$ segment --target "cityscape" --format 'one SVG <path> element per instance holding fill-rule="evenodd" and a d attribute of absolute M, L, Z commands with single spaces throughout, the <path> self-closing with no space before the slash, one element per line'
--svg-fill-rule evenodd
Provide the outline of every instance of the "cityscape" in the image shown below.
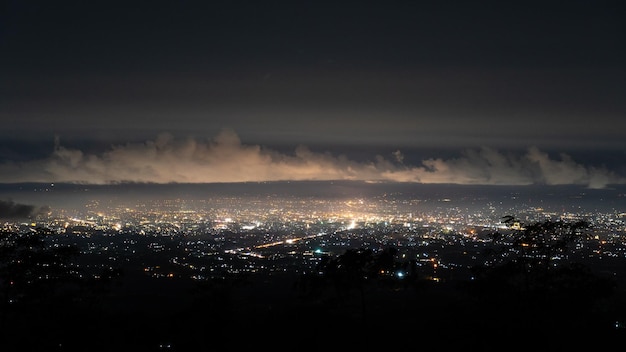
<path fill-rule="evenodd" d="M 624 2 L 380 1 L 50 1 L 8 1 L 0 13 L 0 307 L 0 352 L 289 351 L 542 350 L 615 350 L 626 343 L 626 38 Z"/>
<path fill-rule="evenodd" d="M 569 223 L 584 222 L 589 224 L 589 232 L 566 251 L 550 258 L 553 263 L 583 263 L 596 275 L 614 283 L 620 293 L 626 283 L 626 272 L 623 265 L 626 255 L 626 193 L 619 189 L 601 191 L 570 187 L 552 191 L 552 201 L 545 187 L 529 191 L 515 186 L 489 191 L 479 187 L 455 186 L 445 192 L 445 187 L 390 184 L 374 185 L 358 182 L 316 182 L 299 185 L 299 189 L 309 188 L 304 194 L 289 194 L 292 182 L 237 186 L 226 193 L 215 192 L 229 186 L 198 186 L 195 196 L 179 197 L 194 186 L 169 185 L 135 186 L 139 191 L 129 197 L 126 186 L 106 186 L 101 190 L 74 185 L 22 185 L 14 195 L 40 193 L 39 197 L 50 200 L 83 197 L 73 208 L 43 207 L 30 218 L 2 222 L 3 233 L 30 234 L 45 230 L 49 248 L 75 247 L 79 254 L 68 264 L 74 274 L 92 281 L 109 282 L 109 288 L 98 295 L 99 302 L 108 309 L 109 318 L 135 313 L 144 317 L 156 314 L 181 314 L 199 299 L 192 292 L 204 286 L 204 299 L 222 299 L 234 304 L 229 310 L 220 311 L 218 302 L 204 303 L 214 310 L 206 325 L 243 314 L 246 321 L 257 323 L 274 315 L 275 328 L 309 333 L 317 329 L 291 316 L 304 307 L 312 307 L 331 316 L 350 313 L 342 328 L 369 331 L 357 324 L 366 314 L 355 308 L 358 296 L 349 295 L 346 302 L 324 301 L 319 297 L 305 304 L 304 293 L 294 288 L 304 284 L 304 278 L 323 277 L 323 263 L 353 251 L 369 251 L 374 257 L 392 252 L 394 265 L 379 273 L 394 283 L 394 288 L 383 294 L 380 288 L 369 288 L 371 296 L 382 295 L 374 310 L 405 301 L 406 308 L 426 298 L 419 295 L 442 297 L 464 291 L 455 285 L 474 281 L 477 267 L 491 265 L 512 255 L 510 251 L 494 256 L 488 255 L 494 246 L 494 233 L 509 233 L 523 230 L 523 225 L 548 221 Z M 119 343 L 149 350 L 176 349 L 204 344 L 182 332 L 159 334 L 146 326 L 148 331 Z M 610 321 L 594 322 L 596 329 L 623 337 L 624 311 L 610 310 Z M 76 348 L 70 338 L 57 336 L 60 351 Z M 229 299 L 219 295 L 216 282 L 228 286 Z M 18 290 L 7 297 L 16 308 L 20 306 Z M 219 336 L 224 337 L 236 333 L 221 326 Z M 516 218 L 513 224 L 504 223 L 507 216 Z M 466 326 L 463 331 L 476 331 L 476 326 Z M 303 325 L 296 329 L 286 321 Z M 55 192 L 61 195 L 57 198 L 49 197 Z M 570 204 L 560 203 L 569 198 Z"/>
<path fill-rule="evenodd" d="M 578 204 L 578 211 L 562 207 L 560 212 L 540 199 L 535 205 L 516 201 L 520 194 L 504 194 L 510 204 L 491 201 L 481 194 L 476 200 L 460 193 L 457 198 L 419 199 L 400 193 L 383 193 L 367 198 L 292 196 L 282 194 L 254 195 L 227 195 L 203 199 L 175 198 L 115 201 L 88 200 L 82 209 L 51 209 L 26 222 L 6 222 L 3 229 L 26 233 L 37 228 L 45 228 L 57 235 L 57 240 L 80 246 L 83 254 L 106 259 L 104 264 L 113 267 L 142 253 L 158 254 L 162 262 L 142 269 L 154 277 L 184 276 L 199 279 L 222 273 L 288 271 L 298 272 L 314 270 L 321 252 L 338 255 L 351 248 L 369 248 L 380 250 L 389 247 L 398 247 L 403 258 L 410 258 L 429 263 L 438 262 L 439 275 L 450 275 L 479 263 L 488 235 L 506 228 L 501 219 L 507 215 L 513 215 L 527 223 L 549 220 L 566 221 L 588 221 L 593 229 L 590 240 L 579 249 L 589 261 L 626 257 L 626 195 L 615 191 L 616 208 L 586 209 Z M 454 261 L 444 257 L 455 252 Z M 194 262 L 214 262 L 213 266 Z"/>

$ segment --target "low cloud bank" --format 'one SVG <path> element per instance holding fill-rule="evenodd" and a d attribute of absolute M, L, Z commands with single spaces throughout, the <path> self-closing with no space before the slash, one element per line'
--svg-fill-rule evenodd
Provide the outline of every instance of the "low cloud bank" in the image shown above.
<path fill-rule="evenodd" d="M 127 182 L 168 183 L 196 183 L 318 180 L 349 180 L 500 185 L 521 185 L 536 184 L 559 185 L 572 184 L 585 185 L 591 188 L 603 188 L 608 185 L 624 183 L 625 179 L 606 169 L 586 166 L 578 163 L 564 153 L 557 160 L 533 146 L 521 155 L 507 154 L 487 147 L 465 151 L 457 158 L 447 159 L 435 158 L 423 160 L 420 165 L 406 165 L 402 154 L 399 150 L 386 157 L 378 155 L 368 162 L 357 162 L 342 155 L 314 152 L 303 146 L 297 147 L 293 153 L 282 153 L 255 145 L 244 145 L 234 131 L 224 130 L 212 139 L 203 141 L 192 138 L 178 140 L 168 134 L 159 135 L 156 139 L 140 143 L 118 145 L 101 154 L 86 154 L 79 150 L 66 148 L 58 144 L 49 158 L 24 162 L 7 162 L 0 165 L 0 183 L 27 182 L 60 182 L 94 184 L 105 184 Z"/>
<path fill-rule="evenodd" d="M 11 200 L 0 200 L 0 220 L 13 220 L 26 219 L 31 218 L 43 212 L 48 211 L 48 207 L 38 207 L 33 205 L 17 203 Z"/>

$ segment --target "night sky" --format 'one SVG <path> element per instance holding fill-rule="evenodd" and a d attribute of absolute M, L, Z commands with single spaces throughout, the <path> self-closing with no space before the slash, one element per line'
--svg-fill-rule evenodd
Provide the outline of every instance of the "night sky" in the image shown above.
<path fill-rule="evenodd" d="M 150 182 L 218 182 L 349 179 L 353 180 L 477 184 L 577 184 L 598 188 L 626 182 L 626 6 L 620 1 L 511 2 L 507 1 L 326 1 L 4 1 L 0 13 L 0 182 L 77 182 L 81 183 Z"/>

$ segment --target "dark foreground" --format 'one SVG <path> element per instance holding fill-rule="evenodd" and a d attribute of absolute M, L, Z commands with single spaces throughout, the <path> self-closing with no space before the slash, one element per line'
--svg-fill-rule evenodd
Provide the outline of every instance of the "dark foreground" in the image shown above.
<path fill-rule="evenodd" d="M 544 350 L 586 346 L 603 349 L 626 341 L 624 294 L 621 288 L 608 297 L 591 301 L 575 291 L 561 297 L 526 297 L 522 295 L 482 291 L 462 282 L 444 282 L 426 281 L 398 283 L 378 283 L 361 291 L 357 289 L 338 290 L 332 285 L 305 285 L 298 275 L 289 274 L 242 277 L 203 283 L 179 279 L 155 279 L 140 275 L 127 274 L 96 294 L 57 298 L 23 307 L 10 308 L 3 318 L 1 351 L 215 351 L 257 348 L 270 350 L 325 351 L 343 349 L 386 349 L 393 348 L 430 349 L 469 348 L 473 350 L 536 349 Z"/>

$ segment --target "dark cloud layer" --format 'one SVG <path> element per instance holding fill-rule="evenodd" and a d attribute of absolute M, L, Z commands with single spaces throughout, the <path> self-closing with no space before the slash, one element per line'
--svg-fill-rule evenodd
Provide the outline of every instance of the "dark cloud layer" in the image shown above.
<path fill-rule="evenodd" d="M 351 179 L 494 184 L 585 184 L 595 188 L 622 180 L 609 170 L 624 170 L 622 156 L 626 146 L 626 28 L 624 4 L 619 1 L 518 2 L 514 1 L 361 1 L 357 3 L 330 1 L 84 1 L 32 1 L 7 1 L 0 13 L 0 182 L 42 181 L 100 183 L 129 181 L 146 182 L 208 182 L 293 179 Z M 438 148 L 453 149 L 458 155 L 444 158 L 434 156 L 416 157 L 413 151 Z M 40 145 L 59 133 L 72 147 L 60 144 L 51 155 Z M 595 152 L 593 167 L 572 157 L 572 152 Z M 617 156 L 607 170 L 599 165 L 605 150 Z M 370 155 L 356 160 L 341 153 L 359 148 Z M 238 133 L 217 133 L 228 126 Z M 162 130 L 171 133 L 154 139 Z M 95 143 L 109 149 L 91 148 Z"/>

